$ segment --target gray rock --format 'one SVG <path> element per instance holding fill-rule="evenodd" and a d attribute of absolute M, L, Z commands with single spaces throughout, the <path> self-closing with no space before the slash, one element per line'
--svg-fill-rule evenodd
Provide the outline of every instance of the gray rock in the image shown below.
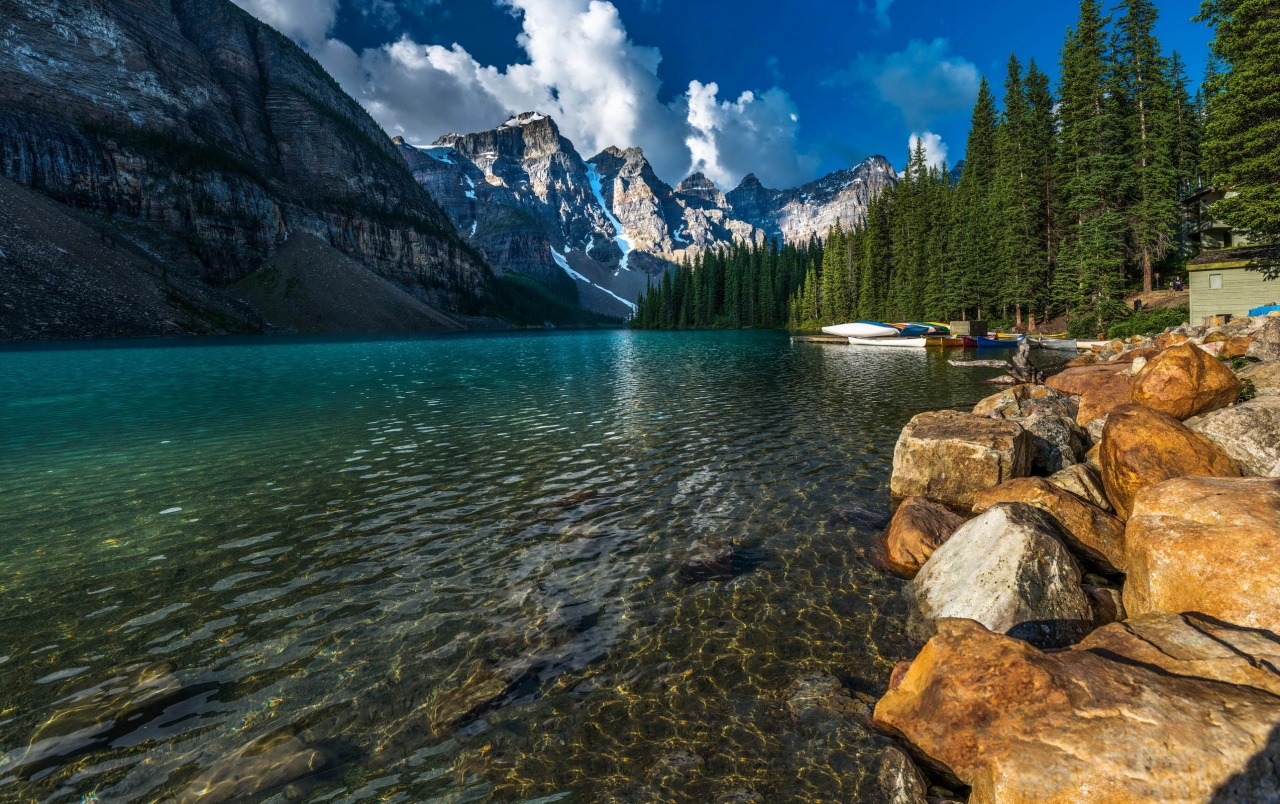
<path fill-rule="evenodd" d="M 1064 544 L 1060 526 L 1046 514 L 1023 503 L 999 503 L 963 526 L 931 556 L 913 581 L 921 613 L 926 619 L 957 618 L 976 620 L 990 630 L 1005 633 L 1043 647 L 1055 647 L 1073 643 L 1089 631 L 1094 617 L 1093 607 L 1081 587 L 1081 569 Z"/>
<path fill-rule="evenodd" d="M 1107 416 L 1103 416 L 1092 420 L 1088 424 L 1087 432 L 1091 442 L 1095 444 L 1101 441 L 1102 432 L 1105 426 Z"/>
<path fill-rule="evenodd" d="M 1280 361 L 1280 317 L 1268 317 L 1254 335 L 1254 340 L 1250 345 L 1246 356 L 1261 361 Z"/>
<path fill-rule="evenodd" d="M 1276 478 L 1280 476 L 1280 396 L 1259 396 L 1251 401 L 1218 410 L 1185 422 L 1189 428 L 1206 437 L 1236 461 L 1245 475 Z"/>
<path fill-rule="evenodd" d="M 927 786 L 924 777 L 914 763 L 902 750 L 891 746 L 882 752 L 877 763 L 876 776 L 885 804 L 925 804 L 926 800 Z"/>
<path fill-rule="evenodd" d="M 1063 416 L 1048 414 L 1035 414 L 1021 421 L 1023 427 L 1032 437 L 1034 454 L 1033 468 L 1051 474 L 1079 463 L 1090 446 L 1090 436 L 1072 419 Z"/>
<path fill-rule="evenodd" d="M 1081 463 L 1054 474 L 1047 478 L 1049 482 L 1071 493 L 1109 513 L 1114 513 L 1114 508 L 1105 493 L 1100 474 L 1097 469 L 1085 463 Z"/>
<path fill-rule="evenodd" d="M 1280 396 L 1280 361 L 1269 361 L 1252 364 L 1242 369 L 1237 373 L 1239 378 L 1249 380 L 1253 383 L 1257 397 L 1270 396 Z"/>
<path fill-rule="evenodd" d="M 1083 589 L 1093 607 L 1094 617 L 1093 628 L 1097 628 L 1126 619 L 1126 613 L 1123 603 L 1121 590 L 1108 586 L 1089 585 L 1085 584 Z"/>
<path fill-rule="evenodd" d="M 799 677 L 787 690 L 786 707 L 794 718 L 803 723 L 810 723 L 819 720 L 831 718 L 849 719 L 865 724 L 870 722 L 871 708 L 866 702 L 854 698 L 836 677 L 826 672 L 811 672 Z"/>

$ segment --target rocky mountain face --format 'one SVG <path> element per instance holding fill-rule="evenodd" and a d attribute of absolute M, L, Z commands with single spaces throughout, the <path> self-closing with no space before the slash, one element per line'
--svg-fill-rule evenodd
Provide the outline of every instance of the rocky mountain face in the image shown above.
<path fill-rule="evenodd" d="M 395 142 L 417 181 L 439 201 L 463 236 L 483 253 L 496 271 L 511 270 L 550 282 L 566 275 L 574 279 L 587 307 L 614 314 L 626 314 L 639 293 L 676 261 L 722 245 L 780 239 L 793 243 L 824 236 L 832 223 L 860 224 L 873 197 L 898 179 L 893 167 L 881 156 L 796 189 L 768 190 L 752 175 L 726 195 L 701 173 L 692 174 L 673 188 L 657 176 L 641 150 L 610 148 L 585 161 L 549 117 L 529 112 L 510 119 L 494 130 L 464 135 L 448 134 L 427 147 L 414 147 L 398 137 Z"/>
<path fill-rule="evenodd" d="M 98 215 L 114 233 L 180 274 L 217 289 L 241 279 L 275 252 L 291 233 L 308 233 L 437 309 L 461 313 L 475 309 L 493 279 L 480 254 L 458 235 L 448 215 L 423 190 L 377 124 L 302 49 L 226 0 L 0 0 L 0 174 L 67 206 Z"/>

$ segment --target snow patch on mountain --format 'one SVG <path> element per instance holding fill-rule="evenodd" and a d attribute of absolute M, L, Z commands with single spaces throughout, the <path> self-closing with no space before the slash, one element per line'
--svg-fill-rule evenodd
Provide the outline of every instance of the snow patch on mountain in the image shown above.
<path fill-rule="evenodd" d="M 553 259 L 559 267 L 574 280 L 585 283 L 607 294 L 625 305 L 634 312 L 638 312 L 638 306 L 634 303 L 617 295 L 616 293 L 593 282 L 570 267 L 565 256 L 552 248 L 551 252 Z"/>
<path fill-rule="evenodd" d="M 628 266 L 629 256 L 634 247 L 633 243 L 627 236 L 623 226 L 604 199 L 602 188 L 602 178 L 594 165 L 588 163 L 588 177 L 591 188 L 598 202 L 606 217 L 616 232 L 615 240 L 622 251 L 622 257 L 618 267 L 623 270 L 630 270 Z"/>

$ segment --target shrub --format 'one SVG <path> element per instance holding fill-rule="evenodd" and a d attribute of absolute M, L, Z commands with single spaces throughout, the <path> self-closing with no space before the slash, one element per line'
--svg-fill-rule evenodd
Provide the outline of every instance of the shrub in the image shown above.
<path fill-rule="evenodd" d="M 1107 330 L 1107 337 L 1112 338 L 1125 338 L 1135 335 L 1143 335 L 1159 333 L 1170 327 L 1177 327 L 1189 320 L 1189 311 L 1188 307 L 1178 307 L 1136 311 L 1131 313 L 1127 317 L 1112 323 Z"/>

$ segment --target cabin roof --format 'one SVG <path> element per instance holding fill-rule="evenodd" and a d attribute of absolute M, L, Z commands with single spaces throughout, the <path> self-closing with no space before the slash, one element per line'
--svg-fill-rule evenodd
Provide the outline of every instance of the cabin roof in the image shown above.
<path fill-rule="evenodd" d="M 1280 264 L 1280 245 L 1272 246 L 1250 246 L 1234 248 L 1205 250 L 1187 263 L 1188 270 L 1201 270 L 1212 267 L 1217 268 L 1242 268 L 1262 265 Z"/>

